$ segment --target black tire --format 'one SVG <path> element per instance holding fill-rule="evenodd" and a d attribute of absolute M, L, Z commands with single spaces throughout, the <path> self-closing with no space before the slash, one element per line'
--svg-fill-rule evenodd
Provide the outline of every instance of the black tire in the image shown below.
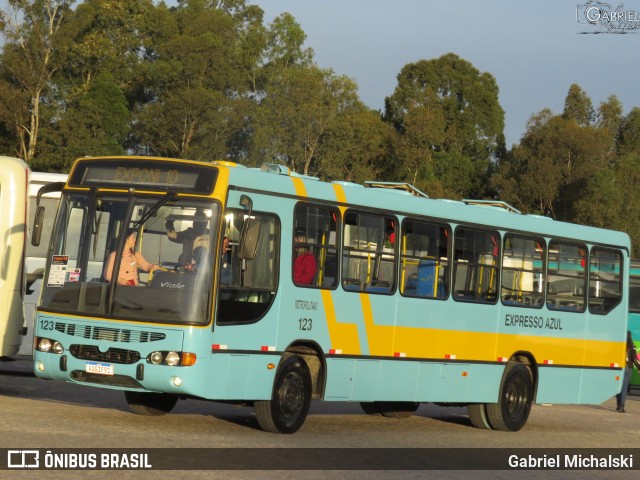
<path fill-rule="evenodd" d="M 530 413 L 533 397 L 533 383 L 531 375 L 528 369 L 522 363 L 512 362 L 507 365 L 503 374 L 499 396 L 498 403 L 492 404 L 486 404 L 486 413 L 490 425 L 494 430 L 507 431 L 518 431 L 525 425 Z"/>
<path fill-rule="evenodd" d="M 491 429 L 491 425 L 489 423 L 486 412 L 486 404 L 468 404 L 467 407 L 469 418 L 473 426 L 477 428 L 484 429 Z"/>
<path fill-rule="evenodd" d="M 308 366 L 299 356 L 291 356 L 284 361 L 279 368 L 275 377 L 271 400 L 253 402 L 258 423 L 262 429 L 269 432 L 290 434 L 295 432 L 303 425 L 309 410 L 312 393 L 312 381 Z"/>
<path fill-rule="evenodd" d="M 411 417 L 417 410 L 420 404 L 413 402 L 376 402 L 378 410 L 384 417 L 399 419 L 403 419 Z"/>
<path fill-rule="evenodd" d="M 145 392 L 129 391 L 125 391 L 125 397 L 131 411 L 136 414 L 150 416 L 160 416 L 169 413 L 177 403 L 178 397 L 174 395 L 162 393 Z"/>
<path fill-rule="evenodd" d="M 377 403 L 378 402 L 360 402 L 360 405 L 365 414 L 373 416 L 380 415 L 381 415 L 381 413 L 378 408 Z"/>

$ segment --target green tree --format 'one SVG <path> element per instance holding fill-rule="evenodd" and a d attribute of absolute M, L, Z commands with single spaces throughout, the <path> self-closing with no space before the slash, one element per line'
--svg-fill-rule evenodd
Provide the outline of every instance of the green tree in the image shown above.
<path fill-rule="evenodd" d="M 545 214 L 554 210 L 554 204 L 563 178 L 559 167 L 554 161 L 554 154 L 546 149 L 543 140 L 546 134 L 547 125 L 554 117 L 550 109 L 544 109 L 529 118 L 526 131 L 521 140 L 520 144 L 514 146 L 504 159 L 499 164 L 497 170 L 492 178 L 493 187 L 499 192 L 499 197 L 521 210 L 532 213 Z"/>
<path fill-rule="evenodd" d="M 504 113 L 498 101 L 498 86 L 491 74 L 479 72 L 471 63 L 451 53 L 433 60 L 423 60 L 404 66 L 398 76 L 398 84 L 393 94 L 385 100 L 385 120 L 391 123 L 399 133 L 395 156 L 404 167 L 405 178 L 432 192 L 441 190 L 446 185 L 447 194 L 469 196 L 483 195 L 481 182 L 474 181 L 465 175 L 477 176 L 479 171 L 483 179 L 498 147 L 504 125 Z M 448 180 L 443 183 L 437 176 L 453 170 L 457 166 L 466 165 L 457 179 L 447 174 Z M 437 152 L 438 166 L 433 162 Z M 465 168 L 472 163 L 475 168 Z"/>
<path fill-rule="evenodd" d="M 22 89 L 11 79 L 12 75 L 7 69 L 4 62 L 0 60 L 0 133 L 2 153 L 11 156 L 24 157 L 27 143 L 26 130 L 29 121 L 30 109 L 29 111 L 30 100 L 28 92 Z"/>
<path fill-rule="evenodd" d="M 635 107 L 630 111 L 628 115 L 624 117 L 620 125 L 618 143 L 618 152 L 620 156 L 623 156 L 630 153 L 640 154 L 640 107 Z"/>
<path fill-rule="evenodd" d="M 147 101 L 139 106 L 134 127 L 135 150 L 143 153 L 199 159 L 224 158 L 228 156 L 229 146 L 244 128 L 251 106 L 248 96 L 251 84 L 247 61 L 256 54 L 255 36 L 250 32 L 261 28 L 262 12 L 254 7 L 246 7 L 244 2 L 209 2 L 202 0 L 181 1 L 175 10 L 159 10 L 155 22 L 158 28 L 157 33 L 152 36 L 152 52 L 145 66 L 145 77 Z"/>
<path fill-rule="evenodd" d="M 298 173 L 309 174 L 317 174 L 325 153 L 323 143 L 337 123 L 352 109 L 360 106 L 354 82 L 345 77 L 337 76 L 331 71 L 313 67 L 300 66 L 283 70 L 269 85 L 264 99 L 261 103 L 254 119 L 254 140 L 253 163 L 259 163 L 266 160 L 285 164 Z"/>
<path fill-rule="evenodd" d="M 624 194 L 619 183 L 619 179 L 617 173 L 612 169 L 606 168 L 598 171 L 586 180 L 582 196 L 576 201 L 575 210 L 576 210 L 575 221 L 579 223 L 590 225 L 602 228 L 619 228 L 622 224 L 621 214 L 624 216 L 623 208 L 624 204 Z"/>
<path fill-rule="evenodd" d="M 617 140 L 620 126 L 622 119 L 623 108 L 621 103 L 615 95 L 608 96 L 607 102 L 601 102 L 598 109 L 597 116 L 597 125 L 598 127 L 607 131 L 613 141 Z"/>
<path fill-rule="evenodd" d="M 595 115 L 592 103 L 590 99 L 578 84 L 572 84 L 565 99 L 564 111 L 562 116 L 566 119 L 574 120 L 578 125 L 583 127 L 591 125 L 593 122 Z"/>
<path fill-rule="evenodd" d="M 68 171 L 73 160 L 90 152 L 91 156 L 110 155 L 121 155 L 125 153 L 123 146 L 130 128 L 129 122 L 130 118 L 127 101 L 123 92 L 108 73 L 102 73 L 92 81 L 87 93 L 70 104 L 55 124 L 43 131 L 41 152 L 33 161 L 34 168 L 43 171 Z"/>
<path fill-rule="evenodd" d="M 405 180 L 428 191 L 431 195 L 440 196 L 441 186 L 435 175 L 434 154 L 439 151 L 437 145 L 441 145 L 445 139 L 446 119 L 435 92 L 431 89 L 425 89 L 421 102 L 415 102 L 412 108 L 403 116 L 401 124 L 396 125 L 399 134 L 395 137 L 395 152 L 399 168 L 397 168 L 398 180 Z"/>
<path fill-rule="evenodd" d="M 630 153 L 622 156 L 617 159 L 615 167 L 601 170 L 591 177 L 587 182 L 583 197 L 578 200 L 576 207 L 576 221 L 590 225 L 624 231 L 630 235 L 632 246 L 632 255 L 636 258 L 640 256 L 640 212 L 640 201 L 638 194 L 640 187 L 640 154 Z"/>
<path fill-rule="evenodd" d="M 306 34 L 290 13 L 283 13 L 274 19 L 268 29 L 266 46 L 261 64 L 263 65 L 264 70 L 268 72 L 268 78 L 271 79 L 281 71 L 289 67 L 308 66 L 312 65 L 313 53 L 313 49 L 302 49 L 306 38 Z"/>
<path fill-rule="evenodd" d="M 387 160 L 389 156 L 394 132 L 391 126 L 383 122 L 378 112 L 371 110 L 359 101 L 355 101 L 346 109 L 341 112 L 332 123 L 322 141 L 321 153 L 317 158 L 317 175 L 326 180 L 342 180 L 359 183 L 380 178 L 387 168 Z"/>
<path fill-rule="evenodd" d="M 567 221 L 574 221 L 576 216 L 576 202 L 583 196 L 587 183 L 592 176 L 610 167 L 609 136 L 605 130 L 587 126 L 581 127 L 572 119 L 568 119 L 563 116 L 550 116 L 550 111 L 546 110 L 532 118 L 519 145 L 515 146 L 506 160 L 502 162 L 493 180 L 503 199 L 526 212 L 542 214 L 551 212 L 556 218 Z"/>
<path fill-rule="evenodd" d="M 640 152 L 635 152 L 622 155 L 617 159 L 615 172 L 616 186 L 622 194 L 622 198 L 619 204 L 618 213 L 616 217 L 619 222 L 610 226 L 626 232 L 631 236 L 632 250 L 632 255 L 636 258 L 640 258 L 640 215 L 640 197 L 638 193 L 640 190 Z"/>
<path fill-rule="evenodd" d="M 97 74 L 108 71 L 115 80 L 124 86 L 133 83 L 138 73 L 137 68 L 141 59 L 141 54 L 148 46 L 149 21 L 155 8 L 151 0 L 129 0 L 125 2 L 118 0 L 86 0 L 76 8 L 65 28 L 72 34 L 73 42 L 66 53 L 65 74 L 79 83 L 78 88 L 86 87 Z"/>
<path fill-rule="evenodd" d="M 4 39 L 4 46 L 0 60 L 3 66 L 0 92 L 15 95 L 0 104 L 0 109 L 6 110 L 3 116 L 5 128 L 14 132 L 18 143 L 17 154 L 28 162 L 35 156 L 38 142 L 41 122 L 41 104 L 51 85 L 51 79 L 61 66 L 61 58 L 58 54 L 58 46 L 62 40 L 61 29 L 70 11 L 73 0 L 9 0 L 9 10 L 0 12 L 0 34 Z"/>

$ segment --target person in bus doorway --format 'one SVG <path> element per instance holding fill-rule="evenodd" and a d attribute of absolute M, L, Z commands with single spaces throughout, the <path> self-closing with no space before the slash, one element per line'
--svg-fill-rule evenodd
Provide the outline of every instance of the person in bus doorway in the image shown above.
<path fill-rule="evenodd" d="M 625 403 L 629 387 L 630 379 L 632 375 L 634 363 L 639 368 L 640 363 L 637 357 L 637 352 L 633 341 L 631 332 L 627 331 L 626 354 L 626 360 L 621 391 L 616 397 L 617 401 L 617 405 L 616 412 L 625 413 Z"/>
<path fill-rule="evenodd" d="M 220 280 L 221 284 L 227 285 L 231 284 L 232 275 L 231 262 L 231 251 L 229 247 L 229 237 L 225 236 L 223 239 L 223 245 L 222 252 L 220 260 Z"/>
<path fill-rule="evenodd" d="M 166 221 L 167 236 L 170 241 L 182 244 L 183 248 L 178 261 L 181 266 L 186 266 L 194 263 L 194 253 L 196 249 L 200 247 L 208 249 L 208 241 L 209 231 L 207 228 L 207 218 L 202 209 L 197 209 L 194 216 L 193 226 L 179 232 L 175 231 L 173 221 Z"/>
<path fill-rule="evenodd" d="M 310 285 L 313 283 L 317 269 L 317 266 L 315 258 L 306 245 L 307 241 L 305 235 L 296 235 L 294 249 L 296 256 L 293 265 L 293 279 L 295 284 L 304 285 Z"/>
<path fill-rule="evenodd" d="M 141 253 L 135 251 L 136 237 L 136 232 L 132 229 L 128 229 L 127 236 L 118 273 L 117 284 L 124 285 L 135 286 L 139 284 L 139 280 L 138 271 L 152 272 L 160 268 L 157 264 L 148 262 Z M 111 281 L 115 264 L 116 250 L 109 254 L 105 269 L 104 277 L 106 281 Z"/>

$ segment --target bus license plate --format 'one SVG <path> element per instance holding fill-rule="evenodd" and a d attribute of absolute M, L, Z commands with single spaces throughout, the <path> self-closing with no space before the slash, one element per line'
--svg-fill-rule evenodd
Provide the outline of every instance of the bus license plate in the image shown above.
<path fill-rule="evenodd" d="M 92 373 L 104 375 L 114 375 L 114 364 L 109 364 L 93 362 L 86 362 L 86 373 Z"/>

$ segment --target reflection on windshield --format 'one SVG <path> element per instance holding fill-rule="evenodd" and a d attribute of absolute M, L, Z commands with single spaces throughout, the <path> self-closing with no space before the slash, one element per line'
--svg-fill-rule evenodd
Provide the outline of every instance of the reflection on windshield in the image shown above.
<path fill-rule="evenodd" d="M 62 200 L 41 306 L 54 311 L 75 312 L 156 322 L 201 324 L 207 322 L 211 295 L 213 235 L 219 217 L 217 205 L 171 200 L 166 196 L 160 204 L 157 199 L 146 199 L 123 197 L 99 197 L 93 202 L 88 195 L 67 195 Z"/>

